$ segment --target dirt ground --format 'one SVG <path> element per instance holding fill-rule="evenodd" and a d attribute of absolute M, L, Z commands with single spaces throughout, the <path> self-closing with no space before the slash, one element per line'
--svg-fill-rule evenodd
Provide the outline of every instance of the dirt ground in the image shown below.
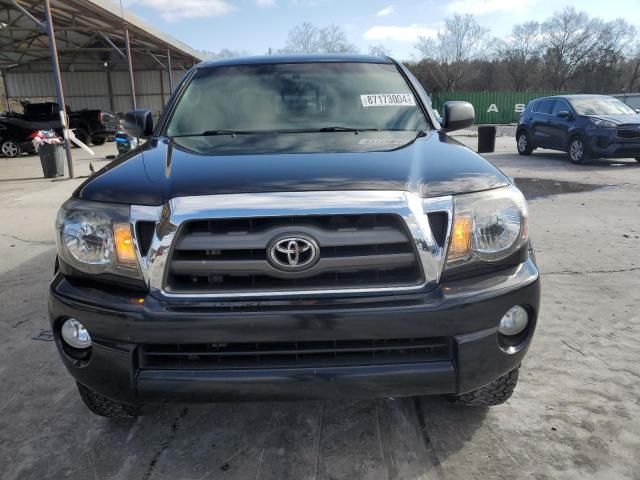
<path fill-rule="evenodd" d="M 615 479 L 640 477 L 640 164 L 633 160 L 601 161 L 583 166 L 572 166 L 563 154 L 537 150 L 531 158 L 518 157 L 513 138 L 499 138 L 497 152 L 486 157 L 522 186 L 530 200 L 531 224 L 542 275 L 542 308 L 537 333 L 521 372 L 520 383 L 511 401 L 493 409 L 455 407 L 439 398 L 279 403 L 244 403 L 163 406 L 150 415 L 133 421 L 112 421 L 94 416 L 83 406 L 71 378 L 64 370 L 48 331 L 46 295 L 54 260 L 53 224 L 57 208 L 82 180 L 42 180 L 37 157 L 0 160 L 0 198 L 3 224 L 0 235 L 0 475 L 2 479 L 324 479 L 516 479 L 520 478 Z M 116 149 L 113 143 L 97 148 L 98 158 L 90 159 L 75 149 L 78 175 L 88 175 L 90 161 L 96 169 L 108 162 L 103 157 Z M 461 137 L 461 141 L 475 143 L 474 137 Z"/>

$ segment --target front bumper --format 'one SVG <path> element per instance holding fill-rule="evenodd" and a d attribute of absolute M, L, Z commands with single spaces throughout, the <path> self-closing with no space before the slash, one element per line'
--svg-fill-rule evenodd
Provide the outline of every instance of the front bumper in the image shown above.
<path fill-rule="evenodd" d="M 615 130 L 610 132 L 594 134 L 591 138 L 590 146 L 591 152 L 599 157 L 620 158 L 630 158 L 640 156 L 640 139 L 626 139 L 617 137 Z"/>
<path fill-rule="evenodd" d="M 134 293 L 83 286 L 57 273 L 50 288 L 49 309 L 54 336 L 66 367 L 78 381 L 106 396 L 122 402 L 249 400 L 404 396 L 430 394 L 461 394 L 486 385 L 521 362 L 531 341 L 538 313 L 540 291 L 538 271 L 532 259 L 528 259 L 517 267 L 483 276 L 449 282 L 428 293 L 369 298 L 359 297 L 325 300 L 289 300 L 227 303 L 215 302 L 165 303 L 150 295 L 142 298 Z M 182 369 L 142 368 L 140 361 L 140 345 L 236 342 L 260 342 L 427 338 L 449 338 L 452 346 L 451 359 L 430 362 L 308 367 L 284 366 L 278 368 Z M 531 314 L 530 328 L 516 353 L 506 354 L 498 344 L 497 326 L 502 315 L 514 305 L 526 305 Z M 69 317 L 78 318 L 92 335 L 93 343 L 90 360 L 77 362 L 62 350 L 59 330 L 62 320 Z"/>

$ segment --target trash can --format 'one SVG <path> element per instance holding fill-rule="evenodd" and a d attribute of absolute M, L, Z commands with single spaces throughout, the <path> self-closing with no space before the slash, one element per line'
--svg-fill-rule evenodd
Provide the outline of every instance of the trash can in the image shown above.
<path fill-rule="evenodd" d="M 477 153 L 490 153 L 495 151 L 495 143 L 497 130 L 495 126 L 479 126 L 478 129 L 478 146 Z"/>
<path fill-rule="evenodd" d="M 59 144 L 50 144 L 44 143 L 39 146 L 38 151 L 44 176 L 46 178 L 54 178 L 60 176 L 64 176 L 64 160 L 65 150 L 63 145 Z"/>

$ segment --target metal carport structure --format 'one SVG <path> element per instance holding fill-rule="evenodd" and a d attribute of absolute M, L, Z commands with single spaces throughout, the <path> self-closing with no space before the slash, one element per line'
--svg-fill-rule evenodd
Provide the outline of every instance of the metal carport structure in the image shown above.
<path fill-rule="evenodd" d="M 9 108 L 18 100 L 26 98 L 49 99 L 55 97 L 60 105 L 62 100 L 73 110 L 91 108 L 122 112 L 136 107 L 144 107 L 156 112 L 160 111 L 174 87 L 186 70 L 199 60 L 198 54 L 191 48 L 152 27 L 111 1 L 101 0 L 0 0 L 0 70 Z M 73 175 L 70 151 L 67 151 L 69 170 Z M 51 33 L 55 35 L 55 43 L 50 43 Z"/>

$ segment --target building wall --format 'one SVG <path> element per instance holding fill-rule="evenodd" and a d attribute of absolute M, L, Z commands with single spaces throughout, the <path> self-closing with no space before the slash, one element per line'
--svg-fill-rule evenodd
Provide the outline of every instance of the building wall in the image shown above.
<path fill-rule="evenodd" d="M 108 111 L 125 112 L 132 108 L 128 71 L 85 71 L 83 72 L 62 72 L 62 78 L 66 104 L 74 111 L 84 109 L 99 109 Z M 14 105 L 20 100 L 38 101 L 56 96 L 53 76 L 52 72 L 32 72 L 8 72 L 6 77 L 7 95 Z M 151 110 L 156 116 L 161 111 L 169 97 L 169 81 L 167 72 L 159 70 L 134 71 L 137 107 Z M 175 69 L 172 73 L 174 88 L 186 72 Z M 109 75 L 111 79 L 111 92 L 109 88 Z"/>

